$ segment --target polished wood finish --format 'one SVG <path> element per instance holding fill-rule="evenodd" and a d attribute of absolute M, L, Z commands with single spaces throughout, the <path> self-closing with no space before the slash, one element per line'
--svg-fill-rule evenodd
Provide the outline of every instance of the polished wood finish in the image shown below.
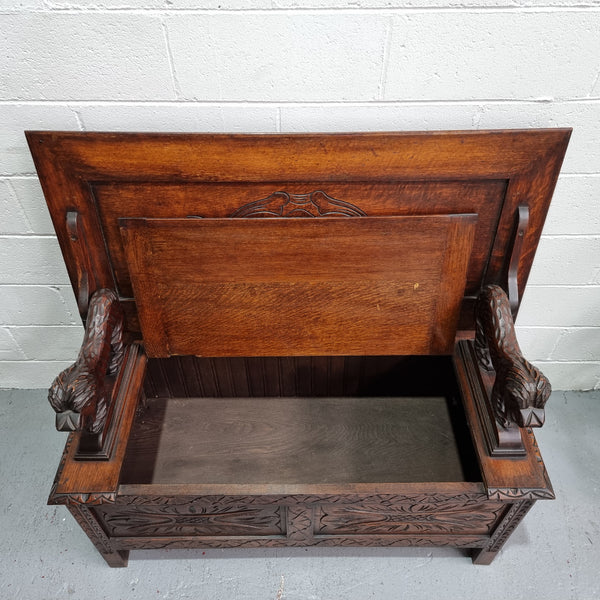
<path fill-rule="evenodd" d="M 550 383 L 540 371 L 523 357 L 517 340 L 507 295 L 499 285 L 485 286 L 480 295 L 478 305 L 476 340 L 480 365 L 487 370 L 495 369 L 494 387 L 492 393 L 492 403 L 497 421 L 505 428 L 514 423 L 520 427 L 541 427 L 545 419 L 544 407 L 551 393 Z"/>
<path fill-rule="evenodd" d="M 206 218 L 229 217 L 242 207 L 281 191 L 291 194 L 308 194 L 320 190 L 336 200 L 352 203 L 370 216 L 478 213 L 478 222 L 460 319 L 460 330 L 475 330 L 473 303 L 483 284 L 505 284 L 510 260 L 516 217 L 520 203 L 529 206 L 529 223 L 518 262 L 518 291 L 521 298 L 570 134 L 570 129 L 529 130 L 398 133 L 275 135 L 146 134 L 58 132 L 26 132 L 73 286 L 79 296 L 81 271 L 88 271 L 88 294 L 101 287 L 117 288 L 126 313 L 128 330 L 139 332 L 139 326 L 123 251 L 118 226 L 118 217 L 186 217 L 192 214 Z M 90 254 L 80 242 L 72 240 L 65 221 L 67 211 L 76 209 Z"/>
<path fill-rule="evenodd" d="M 158 358 L 173 355 L 235 356 L 261 356 L 389 354 L 410 355 L 452 353 L 476 217 L 449 215 L 418 217 L 299 219 L 121 219 L 122 234 L 147 354 Z"/>
<path fill-rule="evenodd" d="M 123 364 L 116 370 L 102 452 L 86 454 L 81 431 L 70 433 L 49 501 L 66 505 L 110 566 L 125 566 L 131 549 L 154 548 L 326 546 L 453 546 L 471 553 L 476 564 L 489 564 L 536 500 L 555 497 L 531 427 L 546 399 L 520 397 L 514 384 L 543 381 L 524 369 L 512 328 L 571 131 L 557 130 L 309 135 L 238 135 L 29 132 L 27 136 L 84 322 L 104 358 L 110 329 L 105 324 L 93 335 L 98 295 L 109 294 L 123 316 Z M 510 429 L 509 454 L 497 451 L 501 428 Z M 56 383 L 57 396 L 69 386 Z M 74 408 L 60 401 L 59 410 Z"/>
<path fill-rule="evenodd" d="M 80 453 L 89 453 L 93 456 L 106 455 L 105 447 L 106 437 L 114 410 L 115 400 L 113 396 L 114 380 L 120 372 L 125 352 L 123 340 L 123 313 L 115 292 L 108 289 L 102 289 L 95 292 L 90 300 L 84 337 L 79 355 L 76 362 L 58 375 L 49 389 L 48 399 L 52 407 L 56 412 L 56 428 L 60 431 L 82 431 L 79 449 Z"/>

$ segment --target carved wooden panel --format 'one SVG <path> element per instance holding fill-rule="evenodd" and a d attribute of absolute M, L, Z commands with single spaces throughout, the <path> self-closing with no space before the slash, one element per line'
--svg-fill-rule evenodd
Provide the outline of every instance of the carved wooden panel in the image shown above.
<path fill-rule="evenodd" d="M 120 497 L 116 504 L 95 507 L 105 529 L 119 548 L 148 547 L 235 547 L 330 545 L 444 545 L 479 548 L 489 544 L 490 533 L 497 530 L 497 525 L 504 522 L 511 505 L 487 500 L 483 493 L 444 495 L 311 496 L 201 497 L 190 499 L 166 497 L 164 503 L 153 503 L 161 500 L 155 497 L 150 505 L 145 497 Z M 148 545 L 142 538 L 152 538 Z M 126 540 L 137 540 L 135 546 Z"/>
<path fill-rule="evenodd" d="M 400 504 L 392 507 L 383 507 L 375 503 L 350 505 L 320 505 L 317 511 L 316 522 L 316 533 L 334 535 L 365 534 L 434 533 L 458 533 L 485 534 L 489 532 L 501 513 L 505 510 L 505 505 L 499 502 L 482 501 L 477 503 L 456 502 L 451 500 L 428 504 L 426 503 Z"/>
<path fill-rule="evenodd" d="M 225 535 L 272 535 L 285 534 L 286 524 L 282 516 L 286 511 L 279 506 L 273 505 L 268 507 L 256 506 L 247 507 L 241 506 L 221 506 L 217 504 L 200 505 L 192 503 L 181 505 L 147 505 L 128 508 L 113 506 L 105 506 L 97 508 L 98 514 L 102 516 L 104 527 L 111 536 L 161 536 L 194 535 L 214 536 Z"/>
<path fill-rule="evenodd" d="M 483 548 L 487 546 L 489 540 L 488 536 L 463 534 L 459 535 L 419 534 L 405 534 L 401 535 L 370 535 L 332 536 L 312 537 L 310 542 L 291 540 L 285 537 L 250 537 L 246 536 L 226 537 L 203 537 L 185 536 L 165 538 L 151 538 L 127 537 L 116 539 L 114 544 L 120 549 L 126 550 L 143 549 L 173 549 L 222 548 L 260 548 L 269 547 L 273 548 L 314 546 L 323 547 L 451 547 L 469 549 Z"/>
<path fill-rule="evenodd" d="M 477 294 L 489 260 L 497 222 L 500 217 L 507 181 L 500 178 L 470 181 L 412 181 L 342 182 L 320 181 L 273 183 L 237 183 L 199 182 L 182 184 L 120 182 L 116 183 L 96 182 L 92 184 L 94 205 L 100 220 L 117 286 L 123 300 L 133 295 L 117 220 L 122 217 L 149 218 L 183 218 L 190 217 L 213 218 L 279 216 L 345 217 L 411 215 L 478 213 L 474 244 L 468 270 L 465 296 Z M 135 307 L 124 305 L 132 326 L 138 322 Z M 316 193 L 335 199 L 336 207 L 329 207 Z M 307 194 L 310 189 L 318 190 Z"/>
<path fill-rule="evenodd" d="M 234 218 L 295 217 L 323 217 L 340 216 L 355 217 L 366 216 L 365 212 L 353 204 L 336 199 L 330 196 L 323 191 L 318 190 L 313 192 L 304 194 L 291 194 L 285 191 L 278 191 L 263 199 L 242 206 L 230 215 Z"/>

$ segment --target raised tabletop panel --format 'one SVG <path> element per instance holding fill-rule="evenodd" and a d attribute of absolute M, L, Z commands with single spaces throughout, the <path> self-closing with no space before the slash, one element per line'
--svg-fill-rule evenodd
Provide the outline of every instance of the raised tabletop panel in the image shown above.
<path fill-rule="evenodd" d="M 191 216 L 206 218 L 234 218 L 255 203 L 265 203 L 287 194 L 291 199 L 318 195 L 351 205 L 364 217 L 458 214 L 478 214 L 475 237 L 468 269 L 465 295 L 477 295 L 488 265 L 497 225 L 503 207 L 507 184 L 506 179 L 482 179 L 471 181 L 367 181 L 359 182 L 303 181 L 251 183 L 247 182 L 229 183 L 207 182 L 168 183 L 160 182 L 128 183 L 110 183 L 94 182 L 91 186 L 117 288 L 122 297 L 133 297 L 133 292 L 119 230 L 119 219 L 124 217 L 155 218 L 185 218 Z M 307 216 L 297 213 L 291 216 Z"/>
<path fill-rule="evenodd" d="M 476 215 L 438 215 L 418 217 L 295 219 L 121 219 L 122 234 L 148 356 L 190 355 L 209 356 L 273 356 L 373 354 L 451 354 L 476 224 Z"/>

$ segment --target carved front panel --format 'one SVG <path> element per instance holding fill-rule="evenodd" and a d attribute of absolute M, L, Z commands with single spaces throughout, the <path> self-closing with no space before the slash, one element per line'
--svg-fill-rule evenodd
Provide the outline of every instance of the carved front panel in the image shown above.
<path fill-rule="evenodd" d="M 151 505 L 126 507 L 116 506 L 103 506 L 97 510 L 109 535 L 117 537 L 176 536 L 228 536 L 251 535 L 285 535 L 285 521 L 281 507 L 275 505 L 266 507 L 256 506 L 249 507 L 239 506 L 196 506 L 192 504 L 184 505 Z"/>
<path fill-rule="evenodd" d="M 405 503 L 393 506 L 384 506 L 373 504 L 339 505 L 325 504 L 318 507 L 315 522 L 315 533 L 322 535 L 389 534 L 391 535 L 428 533 L 433 534 L 452 534 L 457 533 L 488 534 L 507 506 L 503 503 L 486 501 L 465 504 L 460 502 L 442 500 L 434 503 Z"/>

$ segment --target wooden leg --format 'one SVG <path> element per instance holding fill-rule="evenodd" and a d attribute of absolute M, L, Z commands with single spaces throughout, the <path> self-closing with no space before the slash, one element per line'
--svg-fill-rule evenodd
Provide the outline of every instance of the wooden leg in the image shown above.
<path fill-rule="evenodd" d="M 112 553 L 100 552 L 103 557 L 109 566 L 113 568 L 122 568 L 127 567 L 129 554 L 129 551 L 116 551 Z"/>
<path fill-rule="evenodd" d="M 512 504 L 494 531 L 486 547 L 473 551 L 472 556 L 473 563 L 479 565 L 489 565 L 503 546 L 511 534 L 534 504 L 535 500 L 521 500 Z"/>
<path fill-rule="evenodd" d="M 487 551 L 484 549 L 477 549 L 472 552 L 471 556 L 473 564 L 480 565 L 490 565 L 498 553 L 497 551 Z"/>
<path fill-rule="evenodd" d="M 129 551 L 122 551 L 115 549 L 109 537 L 108 537 L 99 523 L 92 509 L 81 505 L 69 505 L 68 509 L 88 536 L 96 548 L 100 553 L 110 567 L 127 567 Z"/>

